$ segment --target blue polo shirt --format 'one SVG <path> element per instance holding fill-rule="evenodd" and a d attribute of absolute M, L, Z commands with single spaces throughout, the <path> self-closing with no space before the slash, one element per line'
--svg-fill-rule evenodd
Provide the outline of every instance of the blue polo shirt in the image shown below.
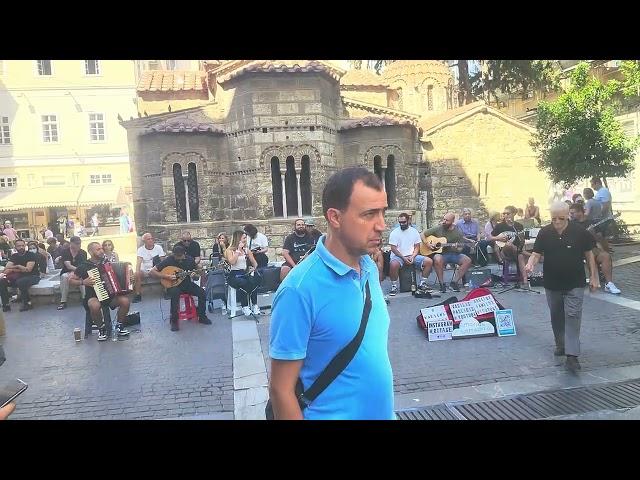
<path fill-rule="evenodd" d="M 303 412 L 305 419 L 349 419 L 354 420 L 395 419 L 394 410 L 393 376 L 388 353 L 388 332 L 390 320 L 378 278 L 377 266 L 369 256 L 362 256 L 360 262 L 361 275 L 331 254 L 324 246 L 326 236 L 322 235 L 314 252 L 290 272 L 278 289 L 273 301 L 270 332 L 270 357 L 279 360 L 304 360 L 300 375 L 306 391 L 337 353 L 354 338 L 360 326 L 365 298 L 365 284 L 369 279 L 372 307 L 364 337 L 358 351 L 342 373 Z"/>

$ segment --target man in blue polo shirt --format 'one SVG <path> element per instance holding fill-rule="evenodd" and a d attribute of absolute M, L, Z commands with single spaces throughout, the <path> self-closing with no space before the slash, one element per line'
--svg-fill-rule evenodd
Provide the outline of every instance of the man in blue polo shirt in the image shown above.
<path fill-rule="evenodd" d="M 276 419 L 394 419 L 393 375 L 388 354 L 389 316 L 378 278 L 377 266 L 369 256 L 381 243 L 385 228 L 384 213 L 387 207 L 386 193 L 376 175 L 359 166 L 340 170 L 330 178 L 324 188 L 322 200 L 324 215 L 328 223 L 328 233 L 320 238 L 314 252 L 290 272 L 274 296 L 270 333 L 271 378 L 270 395 Z M 295 386 L 299 377 L 306 391 L 337 353 L 353 340 L 360 327 L 365 300 L 365 287 L 368 281 L 372 306 L 362 342 L 352 360 L 335 380 L 305 409 L 301 410 L 295 394 Z"/>

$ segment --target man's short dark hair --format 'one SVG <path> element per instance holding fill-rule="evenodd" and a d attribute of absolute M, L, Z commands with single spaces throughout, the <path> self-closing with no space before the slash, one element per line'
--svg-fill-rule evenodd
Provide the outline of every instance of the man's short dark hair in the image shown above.
<path fill-rule="evenodd" d="M 333 208 L 343 211 L 348 208 L 354 184 L 358 181 L 362 181 L 364 185 L 379 191 L 383 191 L 383 186 L 379 178 L 372 172 L 362 167 L 350 167 L 341 170 L 333 174 L 329 179 L 325 185 L 322 196 L 322 202 L 323 214 L 326 219 L 328 209 Z"/>
<path fill-rule="evenodd" d="M 584 213 L 584 207 L 582 203 L 579 203 L 577 202 L 570 205 L 570 210 L 573 210 Z"/>
<path fill-rule="evenodd" d="M 26 246 L 26 244 L 25 240 L 24 240 L 20 238 L 19 238 L 14 241 L 14 245 L 18 243 L 19 242 L 21 242 L 25 244 Z"/>
<path fill-rule="evenodd" d="M 514 215 L 517 213 L 517 208 L 511 205 L 505 207 L 505 210 L 510 211 L 511 214 Z"/>
<path fill-rule="evenodd" d="M 398 215 L 398 218 L 402 218 L 401 217 L 407 220 L 408 223 L 410 217 L 409 216 L 407 213 L 403 212 Z"/>
<path fill-rule="evenodd" d="M 247 235 L 252 238 L 255 238 L 258 232 L 257 228 L 253 225 L 251 224 L 247 224 L 244 226 L 244 230 Z"/>
<path fill-rule="evenodd" d="M 174 255 L 182 255 L 186 253 L 186 250 L 184 246 L 176 244 L 173 248 L 172 251 Z"/>
<path fill-rule="evenodd" d="M 81 244 L 82 241 L 80 237 L 76 236 L 74 236 L 69 239 L 70 243 Z"/>
<path fill-rule="evenodd" d="M 57 238 L 53 237 L 51 237 L 47 239 L 46 242 L 50 245 L 58 242 Z"/>
<path fill-rule="evenodd" d="M 600 178 L 598 177 L 592 177 L 590 181 L 591 184 L 600 185 L 602 185 L 602 182 Z"/>

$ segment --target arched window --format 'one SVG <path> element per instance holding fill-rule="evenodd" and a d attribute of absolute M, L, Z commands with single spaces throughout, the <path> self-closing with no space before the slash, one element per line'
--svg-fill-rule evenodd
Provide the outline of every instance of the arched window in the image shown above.
<path fill-rule="evenodd" d="M 387 193 L 387 198 L 388 208 L 392 209 L 396 207 L 396 190 L 395 167 L 395 157 L 392 155 L 388 155 L 387 160 L 387 168 L 386 166 L 384 185 L 385 183 L 385 189 Z"/>
<path fill-rule="evenodd" d="M 198 185 L 196 164 L 192 162 L 188 164 L 188 172 L 187 185 L 188 199 L 187 222 L 195 221 L 199 221 L 199 202 Z"/>
<path fill-rule="evenodd" d="M 275 217 L 283 217 L 283 200 L 282 181 L 280 169 L 279 158 L 275 156 L 271 158 L 272 195 L 273 193 L 273 211 Z"/>
<path fill-rule="evenodd" d="M 297 187 L 298 181 L 296 177 L 295 164 L 293 156 L 289 156 L 286 160 L 286 166 L 285 181 L 287 216 L 298 216 L 298 192 Z"/>
<path fill-rule="evenodd" d="M 310 159 L 308 155 L 304 155 L 301 160 L 300 187 L 301 192 L 302 214 L 305 215 L 311 215 L 312 211 L 311 177 L 310 163 Z"/>
<path fill-rule="evenodd" d="M 185 183 L 182 174 L 182 166 L 178 163 L 173 163 L 173 174 L 175 194 L 176 207 L 177 217 L 177 222 L 187 222 L 185 187 Z"/>
<path fill-rule="evenodd" d="M 379 179 L 384 183 L 384 178 L 380 155 L 376 155 L 375 157 L 374 155 L 374 172 Z"/>

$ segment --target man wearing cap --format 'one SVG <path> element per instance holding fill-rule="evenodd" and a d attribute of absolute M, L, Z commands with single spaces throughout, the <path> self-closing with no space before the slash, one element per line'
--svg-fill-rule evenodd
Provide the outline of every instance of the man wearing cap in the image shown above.
<path fill-rule="evenodd" d="M 315 228 L 315 223 L 313 218 L 309 217 L 308 217 L 304 219 L 305 225 L 305 227 L 308 234 L 313 238 L 314 242 L 314 244 L 317 244 L 317 242 L 322 235 L 320 231 Z"/>
<path fill-rule="evenodd" d="M 170 319 L 171 331 L 179 331 L 178 318 L 179 298 L 182 293 L 186 293 L 193 296 L 197 296 L 198 300 L 197 311 L 200 323 L 210 325 L 211 322 L 206 315 L 206 296 L 204 290 L 193 282 L 188 275 L 179 285 L 167 289 L 167 293 L 171 298 Z M 150 270 L 150 275 L 161 279 L 174 280 L 176 276 L 161 273 L 164 268 L 168 266 L 172 266 L 177 267 L 183 270 L 194 271 L 194 275 L 201 276 L 201 266 L 197 266 L 193 258 L 187 255 L 184 245 L 176 244 L 173 248 L 173 254 L 168 256 Z"/>

